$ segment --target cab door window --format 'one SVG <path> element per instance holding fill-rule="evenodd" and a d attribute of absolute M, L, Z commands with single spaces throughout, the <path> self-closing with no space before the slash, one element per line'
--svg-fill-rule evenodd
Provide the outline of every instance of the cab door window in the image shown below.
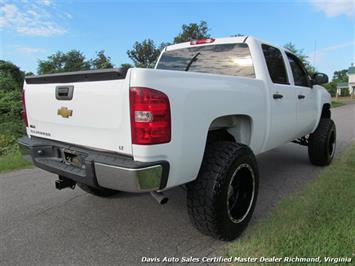
<path fill-rule="evenodd" d="M 301 60 L 294 55 L 290 53 L 286 52 L 287 57 L 290 64 L 294 80 L 295 85 L 298 86 L 311 87 L 311 84 L 309 76 Z"/>
<path fill-rule="evenodd" d="M 280 50 L 274 47 L 264 44 L 262 44 L 262 49 L 266 62 L 269 74 L 271 79 L 273 83 L 282 84 L 289 84 L 284 60 Z"/>

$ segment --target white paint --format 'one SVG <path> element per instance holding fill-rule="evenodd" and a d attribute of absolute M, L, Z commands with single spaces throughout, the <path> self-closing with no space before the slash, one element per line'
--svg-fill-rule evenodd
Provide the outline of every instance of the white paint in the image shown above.
<path fill-rule="evenodd" d="M 279 48 L 283 54 L 291 85 L 272 84 L 261 48 L 262 42 L 250 36 L 246 42 L 250 48 L 252 61 L 254 65 L 256 78 L 250 78 L 211 74 L 164 70 L 131 68 L 125 80 L 78 83 L 70 84 L 75 86 L 73 101 L 57 101 L 53 90 L 57 84 L 25 85 L 28 115 L 30 124 L 35 124 L 38 130 L 52 133 L 50 139 L 106 150 L 133 155 L 135 160 L 147 162 L 161 160 L 166 160 L 171 164 L 167 188 L 186 183 L 196 178 L 201 165 L 209 127 L 215 119 L 229 115 L 241 115 L 251 118 L 251 136 L 242 138 L 250 140 L 248 144 L 256 155 L 315 131 L 324 103 L 330 103 L 330 95 L 322 86 L 316 86 L 309 88 L 294 86 L 292 73 L 283 49 Z M 168 96 L 171 104 L 172 136 L 170 143 L 157 145 L 131 145 L 129 106 L 129 86 L 146 87 L 162 91 Z M 73 110 L 73 116 L 66 120 L 56 114 L 61 105 Z M 218 38 L 212 45 L 222 43 L 234 43 L 243 42 L 246 37 Z M 167 47 L 168 50 L 190 47 L 188 42 Z M 273 99 L 273 93 L 281 93 L 285 97 L 279 100 Z M 232 130 L 228 132 L 245 133 L 250 131 Z M 303 101 L 298 99 L 299 94 L 307 96 Z M 124 151 L 119 150 L 120 145 L 124 147 Z"/>

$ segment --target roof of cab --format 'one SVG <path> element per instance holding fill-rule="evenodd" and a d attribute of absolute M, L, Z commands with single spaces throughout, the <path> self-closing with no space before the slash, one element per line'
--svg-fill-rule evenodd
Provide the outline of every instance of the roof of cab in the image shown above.
<path fill-rule="evenodd" d="M 218 38 L 214 38 L 214 41 L 210 43 L 194 45 L 195 46 L 205 46 L 218 44 L 233 43 L 241 43 L 245 42 L 248 38 L 251 38 L 251 36 L 240 36 L 236 37 L 230 37 Z M 179 49 L 190 47 L 191 47 L 190 41 L 186 42 L 184 42 L 182 43 L 170 45 L 166 47 L 164 51 L 174 50 Z"/>
<path fill-rule="evenodd" d="M 215 40 L 212 42 L 204 44 L 192 45 L 191 45 L 190 41 L 177 44 L 170 45 L 166 47 L 163 51 L 163 52 L 173 50 L 187 48 L 197 46 L 204 46 L 220 44 L 233 43 L 243 43 L 251 41 L 251 40 L 258 43 L 266 44 L 285 51 L 292 53 L 292 52 L 285 48 L 280 46 L 276 45 L 270 43 L 254 37 L 255 36 L 246 35 L 244 36 L 229 37 L 217 38 L 212 38 Z"/>

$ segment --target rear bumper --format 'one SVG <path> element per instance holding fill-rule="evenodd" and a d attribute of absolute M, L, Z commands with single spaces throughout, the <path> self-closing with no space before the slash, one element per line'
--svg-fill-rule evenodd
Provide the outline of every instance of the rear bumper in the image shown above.
<path fill-rule="evenodd" d="M 48 171 L 71 179 L 77 182 L 86 184 L 90 186 L 108 188 L 121 191 L 132 192 L 143 192 L 161 190 L 165 188 L 167 183 L 169 171 L 169 165 L 168 161 L 144 162 L 134 161 L 132 157 L 124 156 L 114 153 L 104 152 L 81 147 L 73 146 L 69 144 L 35 137 L 30 138 L 26 136 L 18 140 L 21 145 L 31 150 L 32 160 L 36 166 Z M 76 155 L 77 165 L 72 165 L 65 161 L 63 153 L 68 151 Z"/>

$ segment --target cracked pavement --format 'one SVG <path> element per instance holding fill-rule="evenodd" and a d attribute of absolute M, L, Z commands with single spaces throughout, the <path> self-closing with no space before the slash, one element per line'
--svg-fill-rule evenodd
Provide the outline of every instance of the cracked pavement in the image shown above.
<path fill-rule="evenodd" d="M 165 192 L 169 197 L 169 203 L 161 207 L 149 194 L 133 194 L 123 193 L 111 198 L 100 198 L 87 194 L 79 189 L 59 191 L 54 188 L 55 175 L 36 168 L 16 171 L 0 175 L 0 265 L 56 265 L 60 264 L 91 265 L 140 265 L 142 256 L 149 257 L 198 257 L 220 255 L 225 255 L 225 243 L 200 234 L 190 224 L 186 209 L 185 191 L 179 187 Z M 260 170 L 260 189 L 256 208 L 251 222 L 254 223 L 263 217 L 287 194 L 300 189 L 323 169 L 309 164 L 306 148 L 295 144 L 287 144 L 257 157 Z M 337 155 L 355 140 L 355 103 L 333 109 L 333 116 L 337 126 Z M 253 234 L 252 230 L 247 229 L 245 234 Z"/>

